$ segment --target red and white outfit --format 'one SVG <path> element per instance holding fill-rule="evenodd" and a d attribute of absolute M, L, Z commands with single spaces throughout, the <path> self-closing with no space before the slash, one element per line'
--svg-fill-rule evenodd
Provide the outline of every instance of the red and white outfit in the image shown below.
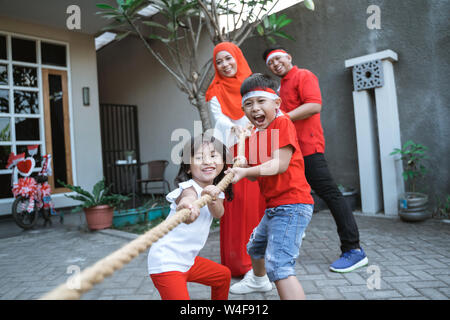
<path fill-rule="evenodd" d="M 206 285 L 211 286 L 211 298 L 214 300 L 227 300 L 231 276 L 230 271 L 227 267 L 207 259 L 197 256 L 199 252 L 204 246 L 208 237 L 210 228 L 213 218 L 207 206 L 200 208 L 200 215 L 193 223 L 189 224 L 184 223 L 180 224 L 151 246 L 148 255 L 148 272 L 155 286 L 158 290 L 163 300 L 189 300 L 189 294 L 187 288 L 187 282 L 197 282 Z M 175 201 L 181 194 L 184 189 L 194 187 L 199 198 L 203 189 L 192 179 L 185 182 L 180 183 L 178 188 L 169 193 L 166 198 L 170 203 L 170 212 L 167 218 L 175 214 L 177 205 Z M 225 194 L 221 193 L 218 198 L 225 199 Z"/>
<path fill-rule="evenodd" d="M 289 112 L 306 103 L 315 103 L 322 104 L 321 94 L 318 79 L 312 72 L 306 69 L 301 69 L 294 65 L 291 69 L 281 80 L 281 85 L 279 90 L 279 94 L 282 100 L 281 109 L 284 112 Z M 305 119 L 297 120 L 293 122 L 296 129 L 297 135 L 302 153 L 304 157 L 308 156 L 315 153 L 324 153 L 325 149 L 325 141 L 319 113 L 317 113 Z"/>
<path fill-rule="evenodd" d="M 238 125 L 245 128 L 249 121 L 242 110 L 240 90 L 242 83 L 252 72 L 241 50 L 231 42 L 222 42 L 215 47 L 213 52 L 215 72 L 215 76 L 206 93 L 205 98 L 209 103 L 212 116 L 215 122 L 215 137 L 220 139 L 225 145 L 230 146 L 237 142 L 234 135 L 230 135 L 232 127 Z M 229 268 L 233 276 L 240 276 L 247 273 L 252 267 L 250 257 L 246 250 L 246 245 L 253 230 L 259 223 L 264 214 L 265 206 L 265 201 L 260 192 L 258 182 L 244 179 L 233 185 L 233 201 L 224 201 L 225 214 L 221 219 L 220 232 L 220 243 L 221 263 Z M 237 71 L 234 77 L 228 78 L 221 75 L 216 66 L 215 57 L 219 51 L 227 51 L 233 56 L 237 65 Z"/>
<path fill-rule="evenodd" d="M 282 205 L 299 203 L 306 204 L 315 204 L 311 195 L 311 189 L 305 177 L 304 170 L 304 161 L 297 137 L 294 125 L 290 119 L 279 110 L 278 111 L 276 117 L 265 130 L 256 130 L 245 142 L 245 156 L 249 166 L 257 166 L 271 159 L 271 155 L 273 151 L 289 145 L 294 148 L 288 168 L 285 172 L 276 175 L 266 176 L 257 177 L 262 195 L 265 197 L 267 208 L 274 208 Z M 237 154 L 237 144 L 233 149 L 233 153 Z"/>

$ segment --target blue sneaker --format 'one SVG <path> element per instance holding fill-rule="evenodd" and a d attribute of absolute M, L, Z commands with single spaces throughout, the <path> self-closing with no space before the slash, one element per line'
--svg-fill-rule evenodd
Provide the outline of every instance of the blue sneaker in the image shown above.
<path fill-rule="evenodd" d="M 350 272 L 356 269 L 368 265 L 368 259 L 365 253 L 362 248 L 360 249 L 353 249 L 349 251 L 342 253 L 339 259 L 334 262 L 330 265 L 330 270 L 332 271 L 341 273 Z"/>

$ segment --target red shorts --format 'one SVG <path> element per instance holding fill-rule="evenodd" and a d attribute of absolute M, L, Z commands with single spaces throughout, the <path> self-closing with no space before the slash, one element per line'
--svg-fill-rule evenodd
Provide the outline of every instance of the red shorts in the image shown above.
<path fill-rule="evenodd" d="M 160 295 L 162 300 L 188 300 L 190 299 L 187 287 L 187 282 L 194 282 L 209 286 L 211 286 L 211 300 L 227 300 L 228 296 L 231 278 L 231 272 L 227 267 L 207 259 L 196 256 L 194 264 L 187 272 L 172 271 L 155 274 L 149 274 Z"/>

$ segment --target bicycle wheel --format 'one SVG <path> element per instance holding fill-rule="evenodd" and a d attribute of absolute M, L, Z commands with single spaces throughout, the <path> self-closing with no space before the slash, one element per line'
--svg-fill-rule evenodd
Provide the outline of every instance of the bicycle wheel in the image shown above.
<path fill-rule="evenodd" d="M 21 196 L 19 196 L 14 200 L 12 207 L 12 215 L 14 220 L 18 226 L 26 230 L 32 228 L 36 223 L 38 216 L 38 211 L 36 205 L 32 212 L 27 212 L 27 208 L 29 203 L 29 199 Z"/>
<path fill-rule="evenodd" d="M 45 227 L 48 223 L 51 227 L 52 225 L 52 223 L 50 209 L 48 208 L 42 208 L 41 207 L 40 212 L 44 220 L 44 225 Z"/>

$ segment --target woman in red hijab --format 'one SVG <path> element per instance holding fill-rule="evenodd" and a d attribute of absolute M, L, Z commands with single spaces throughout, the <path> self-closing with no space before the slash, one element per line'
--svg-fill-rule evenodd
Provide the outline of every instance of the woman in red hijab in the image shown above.
<path fill-rule="evenodd" d="M 206 99 L 209 103 L 212 116 L 215 122 L 215 135 L 228 146 L 235 144 L 237 136 L 231 132 L 239 133 L 249 122 L 241 108 L 241 101 L 240 88 L 243 81 L 252 74 L 251 70 L 239 47 L 230 42 L 222 42 L 215 47 L 213 53 L 213 60 L 215 71 L 215 76 L 206 93 Z M 224 201 L 225 213 L 221 220 L 220 235 L 221 263 L 229 268 L 233 276 L 239 276 L 245 274 L 252 268 L 250 258 L 246 251 L 246 245 L 254 228 L 258 225 L 264 214 L 265 206 L 265 200 L 261 195 L 257 181 L 252 182 L 247 179 L 243 179 L 234 186 L 234 196 L 233 201 Z M 247 273 L 251 277 L 252 272 Z"/>

